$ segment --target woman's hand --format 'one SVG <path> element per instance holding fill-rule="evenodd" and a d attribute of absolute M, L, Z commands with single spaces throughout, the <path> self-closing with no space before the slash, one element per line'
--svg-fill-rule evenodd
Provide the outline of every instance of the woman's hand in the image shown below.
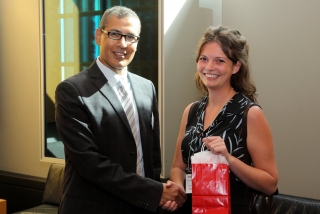
<path fill-rule="evenodd" d="M 219 136 L 210 136 L 206 138 L 203 138 L 203 140 L 202 140 L 205 145 L 212 153 L 217 155 L 219 154 L 223 155 L 228 161 L 228 157 L 230 156 L 230 154 L 227 149 L 224 140 Z"/>

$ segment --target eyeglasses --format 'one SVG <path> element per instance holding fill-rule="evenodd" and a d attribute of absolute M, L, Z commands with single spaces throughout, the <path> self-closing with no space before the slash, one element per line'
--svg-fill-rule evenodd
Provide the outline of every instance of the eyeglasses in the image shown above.
<path fill-rule="evenodd" d="M 101 30 L 102 32 L 108 35 L 109 38 L 113 40 L 121 40 L 123 36 L 124 38 L 125 36 L 125 41 L 130 43 L 134 43 L 138 42 L 140 37 L 134 35 L 128 34 L 123 34 L 116 32 L 109 32 L 102 29 Z"/>

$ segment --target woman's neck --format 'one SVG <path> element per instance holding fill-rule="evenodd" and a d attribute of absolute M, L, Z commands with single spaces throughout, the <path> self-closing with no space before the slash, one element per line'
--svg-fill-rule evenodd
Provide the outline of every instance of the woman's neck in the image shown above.
<path fill-rule="evenodd" d="M 208 101 L 207 106 L 215 107 L 219 107 L 221 109 L 233 96 L 236 93 L 232 87 L 225 89 L 222 91 L 210 91 L 208 95 Z"/>
<path fill-rule="evenodd" d="M 207 104 L 205 108 L 205 113 L 203 125 L 204 130 L 206 130 L 212 123 L 215 119 L 219 113 L 220 111 L 231 98 L 236 92 L 235 92 L 231 86 L 229 90 L 224 90 L 223 92 L 215 93 L 210 93 L 208 96 L 208 100 Z"/>

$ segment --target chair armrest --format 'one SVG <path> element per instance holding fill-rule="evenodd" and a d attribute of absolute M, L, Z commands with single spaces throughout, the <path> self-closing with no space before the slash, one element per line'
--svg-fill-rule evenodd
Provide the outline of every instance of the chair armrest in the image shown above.
<path fill-rule="evenodd" d="M 2 199 L 0 199 L 0 214 L 7 214 L 6 205 L 6 200 Z"/>
<path fill-rule="evenodd" d="M 48 174 L 44 191 L 43 201 L 41 201 L 45 204 L 55 205 L 59 206 L 61 197 L 64 179 L 64 164 L 57 164 L 55 163 L 50 166 Z"/>

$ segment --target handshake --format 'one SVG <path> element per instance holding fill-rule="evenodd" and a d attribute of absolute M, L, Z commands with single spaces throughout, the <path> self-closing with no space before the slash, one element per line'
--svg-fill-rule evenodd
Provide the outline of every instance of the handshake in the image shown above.
<path fill-rule="evenodd" d="M 185 191 L 183 187 L 169 180 L 166 184 L 165 182 L 163 185 L 163 191 L 159 206 L 163 207 L 161 208 L 163 209 L 171 211 L 174 211 L 183 205 L 187 197 Z"/>

